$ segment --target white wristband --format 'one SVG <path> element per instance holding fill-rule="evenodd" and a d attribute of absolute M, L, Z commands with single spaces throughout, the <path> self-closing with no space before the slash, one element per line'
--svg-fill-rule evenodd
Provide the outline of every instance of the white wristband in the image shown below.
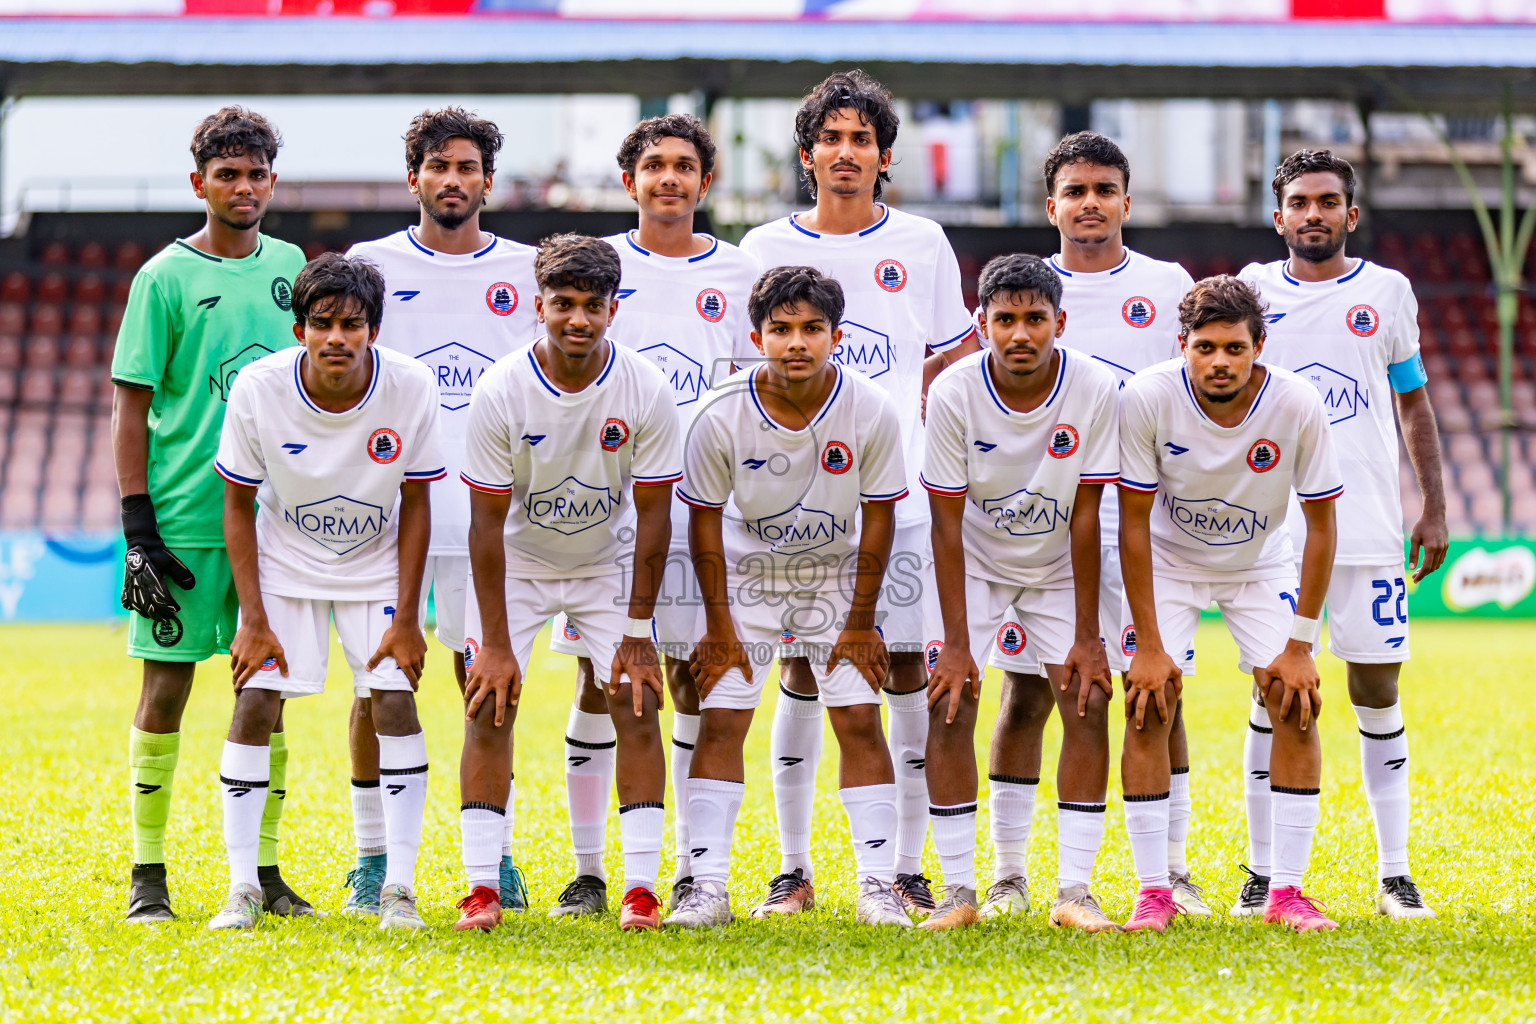
<path fill-rule="evenodd" d="M 1321 629 L 1321 623 L 1319 619 L 1296 615 L 1293 620 L 1293 624 L 1289 638 L 1312 645 L 1317 643 L 1320 637 Z"/>
<path fill-rule="evenodd" d="M 634 618 L 627 618 L 623 636 L 633 638 L 652 639 L 652 624 L 650 619 Z"/>

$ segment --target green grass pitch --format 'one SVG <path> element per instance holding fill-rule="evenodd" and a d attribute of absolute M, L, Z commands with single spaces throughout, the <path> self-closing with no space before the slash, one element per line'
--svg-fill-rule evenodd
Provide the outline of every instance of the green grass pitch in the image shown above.
<path fill-rule="evenodd" d="M 1394 925 L 1374 915 L 1373 839 L 1359 783 L 1357 740 L 1338 661 L 1324 655 L 1324 809 L 1307 886 L 1343 924 L 1337 933 L 1304 937 L 1252 923 L 1178 921 L 1166 936 L 1067 936 L 1046 927 L 1043 905 L 1055 878 L 1054 768 L 1059 729 L 1051 727 L 1029 862 L 1037 906 L 1027 919 L 946 934 L 875 932 L 852 924 L 853 883 L 845 820 L 835 795 L 835 746 L 829 734 L 817 810 L 818 910 L 794 921 L 740 922 L 716 934 L 619 934 L 614 918 L 559 924 L 544 915 L 571 872 L 560 746 L 573 662 L 539 648 L 528 676 L 516 755 L 518 859 L 529 879 L 534 910 L 490 935 L 453 933 L 453 902 L 462 895 L 456 791 L 461 712 L 445 651 L 434 645 L 420 696 L 433 774 L 417 885 L 429 931 L 383 935 L 369 919 L 269 920 L 251 934 L 210 934 L 203 926 L 222 901 L 226 883 L 215 767 L 231 704 L 226 662 L 203 666 L 186 718 L 168 850 L 178 923 L 155 928 L 122 925 L 129 861 L 125 752 L 139 669 L 123 655 L 123 635 L 106 627 L 0 627 L 6 667 L 0 800 L 0 1020 L 520 1020 L 781 1021 L 1118 1020 L 1320 1021 L 1521 1020 L 1536 1013 L 1536 948 L 1530 795 L 1536 784 L 1536 705 L 1528 689 L 1536 632 L 1528 623 L 1419 621 L 1404 689 L 1413 754 L 1413 872 L 1440 916 L 1437 921 Z M 1219 911 L 1234 899 L 1244 853 L 1240 755 L 1247 693 L 1227 634 L 1207 621 L 1199 636 L 1200 674 L 1186 688 L 1194 804 L 1189 863 Z M 285 877 L 326 912 L 341 907 L 340 878 L 352 860 L 345 743 L 346 667 L 336 650 L 329 693 L 289 705 L 291 761 L 281 854 Z M 760 895 L 778 863 L 769 784 L 766 710 L 751 736 L 747 801 L 738 825 L 731 890 L 739 913 Z M 1115 771 L 1097 888 L 1110 914 L 1123 920 L 1134 888 Z M 991 865 L 983 810 L 977 855 L 984 880 Z M 618 875 L 616 809 L 610 819 L 609 875 Z M 995 709 L 998 678 L 990 674 L 983 694 Z"/>

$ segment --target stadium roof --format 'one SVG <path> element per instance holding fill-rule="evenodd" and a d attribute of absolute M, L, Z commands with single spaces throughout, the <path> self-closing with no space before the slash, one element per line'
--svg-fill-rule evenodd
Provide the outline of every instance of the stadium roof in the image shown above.
<path fill-rule="evenodd" d="M 863 65 L 901 95 L 929 98 L 1014 97 L 1079 102 L 1102 97 L 1335 98 L 1373 102 L 1378 109 L 1403 109 L 1407 103 L 1433 110 L 1477 111 L 1497 108 L 1503 80 L 1511 84 L 1516 108 L 1536 111 L 1536 24 L 1399 24 L 1379 22 L 1180 23 L 733 22 L 582 20 L 512 16 L 426 18 L 398 17 L 171 18 L 0 18 L 0 91 L 8 95 L 583 92 L 659 95 L 702 89 L 721 96 L 796 96 L 831 69 Z"/>

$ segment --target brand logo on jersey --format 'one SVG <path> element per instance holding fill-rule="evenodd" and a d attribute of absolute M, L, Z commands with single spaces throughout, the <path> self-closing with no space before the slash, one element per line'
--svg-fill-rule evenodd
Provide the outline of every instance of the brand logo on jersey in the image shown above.
<path fill-rule="evenodd" d="M 387 525 L 387 512 L 378 505 L 353 499 L 343 495 L 337 495 L 330 498 L 300 506 L 284 513 L 284 521 L 292 524 L 303 534 L 339 556 L 345 554 L 379 536 Z"/>
<path fill-rule="evenodd" d="M 1246 543 L 1267 530 L 1268 517 L 1259 515 L 1252 510 L 1218 499 L 1208 499 L 1193 501 L 1171 497 L 1164 492 L 1160 496 L 1160 501 L 1175 525 L 1190 536 L 1210 546 L 1226 546 Z"/>
<path fill-rule="evenodd" d="M 1020 537 L 1051 533 L 1058 525 L 1069 521 L 1070 506 L 1060 506 L 1056 500 L 1027 489 L 1022 489 L 1007 496 L 985 500 L 981 505 L 982 511 L 992 517 L 994 527 Z"/>
<path fill-rule="evenodd" d="M 1322 398 L 1332 425 L 1351 419 L 1360 411 L 1369 408 L 1368 390 L 1362 390 L 1356 379 L 1320 363 L 1312 363 L 1297 369 L 1297 373 L 1314 384 Z"/>
<path fill-rule="evenodd" d="M 630 289 L 620 289 L 616 292 L 615 297 L 618 300 L 623 300 L 628 298 L 635 294 L 637 290 L 632 288 Z"/>
<path fill-rule="evenodd" d="M 934 640 L 928 642 L 925 648 L 925 663 L 927 672 L 931 675 L 935 669 L 941 652 L 944 646 L 944 642 L 939 640 Z"/>
<path fill-rule="evenodd" d="M 842 475 L 852 466 L 851 451 L 848 446 L 838 441 L 829 441 L 825 446 L 821 455 L 821 464 L 826 471 L 835 475 Z"/>
<path fill-rule="evenodd" d="M 210 297 L 199 300 L 196 305 L 200 307 L 205 307 L 209 310 L 214 309 L 221 299 L 221 295 L 215 295 Z"/>
<path fill-rule="evenodd" d="M 499 316 L 509 316 L 518 306 L 518 294 L 514 286 L 506 282 L 498 282 L 491 285 L 486 291 L 486 303 L 491 312 Z"/>
<path fill-rule="evenodd" d="M 629 429 L 623 420 L 615 418 L 608 418 L 600 430 L 599 437 L 599 442 L 602 449 L 608 452 L 615 452 L 629 440 Z"/>
<path fill-rule="evenodd" d="M 1023 650 L 1027 642 L 1022 626 L 1016 622 L 1009 621 L 1004 623 L 997 633 L 996 642 L 998 649 L 1003 653 L 1009 655 L 1017 655 Z"/>
<path fill-rule="evenodd" d="M 1346 324 L 1352 333 L 1362 338 L 1372 336 L 1380 325 L 1379 316 L 1376 310 L 1370 305 L 1362 304 L 1352 307 L 1348 312 L 1346 318 Z"/>
<path fill-rule="evenodd" d="M 900 291 L 907 282 L 907 272 L 901 263 L 891 258 L 878 263 L 875 268 L 875 279 L 877 283 L 883 290 L 893 293 Z"/>
<path fill-rule="evenodd" d="M 306 450 L 308 446 L 304 444 L 296 443 L 283 443 L 281 448 L 291 454 L 298 454 Z"/>
<path fill-rule="evenodd" d="M 1048 454 L 1057 459 L 1064 459 L 1075 453 L 1079 444 L 1079 434 L 1072 425 L 1065 423 L 1060 423 L 1053 427 L 1048 446 Z"/>
<path fill-rule="evenodd" d="M 401 440 L 398 433 L 389 428 L 379 428 L 372 433 L 369 439 L 367 450 L 369 457 L 375 462 L 382 465 L 391 463 L 399 457 L 401 450 Z"/>
<path fill-rule="evenodd" d="M 438 386 L 442 408 L 447 411 L 456 411 L 468 407 L 474 386 L 495 361 L 492 357 L 457 342 L 452 342 L 417 354 L 416 358 L 431 368 Z"/>
<path fill-rule="evenodd" d="M 840 366 L 856 371 L 871 379 L 876 378 L 890 371 L 894 364 L 894 353 L 887 334 L 847 320 L 840 325 L 844 335 L 832 353 L 832 361 Z"/>
<path fill-rule="evenodd" d="M 981 440 L 977 440 L 972 443 L 982 454 L 987 453 L 995 449 L 997 445 L 994 443 L 989 443 Z"/>
<path fill-rule="evenodd" d="M 689 404 L 698 400 L 705 385 L 703 368 L 699 363 L 669 344 L 660 343 L 640 350 L 640 354 L 647 356 L 669 381 L 674 389 L 674 401 L 679 406 Z"/>
<path fill-rule="evenodd" d="M 569 476 L 557 484 L 540 492 L 529 494 L 524 505 L 528 520 L 535 525 L 567 535 L 573 535 L 607 521 L 619 506 L 621 498 L 606 487 L 594 487 Z"/>
<path fill-rule="evenodd" d="M 1280 452 L 1278 445 L 1267 439 L 1260 439 L 1253 444 L 1249 450 L 1247 457 L 1248 464 L 1253 471 L 1260 473 L 1269 471 L 1278 463 Z"/>
<path fill-rule="evenodd" d="M 478 655 L 479 649 L 479 644 L 474 638 L 466 638 L 463 649 L 463 656 L 464 666 L 466 670 L 472 667 Z"/>
<path fill-rule="evenodd" d="M 562 634 L 565 640 L 574 642 L 582 639 L 581 635 L 578 629 L 567 620 L 562 629 Z"/>
<path fill-rule="evenodd" d="M 1137 639 L 1135 625 L 1128 625 L 1123 630 L 1121 640 L 1121 646 L 1123 654 L 1127 656 L 1135 656 L 1137 648 Z"/>
<path fill-rule="evenodd" d="M 176 646 L 182 638 L 184 633 L 184 627 L 181 621 L 174 614 L 167 618 L 154 620 L 151 630 L 152 637 L 159 646 L 168 648 Z"/>
<path fill-rule="evenodd" d="M 773 552 L 781 554 L 794 554 L 817 549 L 834 541 L 837 537 L 848 533 L 850 523 L 847 517 L 840 518 L 822 510 L 806 508 L 798 504 L 779 514 L 743 523 L 747 531 L 767 543 Z"/>
<path fill-rule="evenodd" d="M 394 297 L 399 298 L 401 302 L 410 301 L 421 294 L 421 290 L 398 290 L 392 293 Z"/>
<path fill-rule="evenodd" d="M 756 458 L 746 458 L 741 464 L 751 470 L 756 470 L 761 469 L 766 464 L 767 460 Z"/>
<path fill-rule="evenodd" d="M 707 321 L 711 323 L 718 323 L 724 316 L 726 309 L 726 298 L 719 290 L 708 288 L 700 292 L 696 298 L 696 307 L 700 315 Z"/>
<path fill-rule="evenodd" d="M 291 283 L 285 278 L 280 276 L 273 279 L 270 288 L 272 299 L 279 308 L 285 311 L 291 311 L 293 295 Z"/>
<path fill-rule="evenodd" d="M 1264 319 L 1266 323 L 1271 325 L 1277 323 L 1288 314 L 1281 312 L 1283 313 L 1275 313 L 1265 314 Z"/>
<path fill-rule="evenodd" d="M 1127 324 L 1136 328 L 1143 328 L 1150 325 L 1154 321 L 1156 313 L 1154 304 L 1144 296 L 1133 296 L 1125 301 L 1122 307 L 1122 317 Z"/>
<path fill-rule="evenodd" d="M 258 343 L 251 343 L 221 363 L 216 374 L 208 377 L 209 393 L 218 393 L 223 401 L 227 401 L 230 390 L 239 371 L 252 362 L 272 353 L 272 350 Z"/>
<path fill-rule="evenodd" d="M 1172 442 L 1165 442 L 1164 445 L 1169 451 L 1169 456 L 1175 456 L 1187 453 L 1190 450 L 1186 447 L 1178 445 Z"/>

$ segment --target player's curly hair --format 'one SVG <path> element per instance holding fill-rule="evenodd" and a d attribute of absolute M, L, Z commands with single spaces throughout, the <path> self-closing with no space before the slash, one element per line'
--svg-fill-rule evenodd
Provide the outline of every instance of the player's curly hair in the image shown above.
<path fill-rule="evenodd" d="M 460 107 L 450 106 L 436 111 L 425 110 L 413 118 L 403 137 L 406 145 L 406 161 L 409 172 L 418 173 L 427 155 L 441 151 L 453 138 L 464 138 L 475 144 L 480 152 L 484 173 L 488 176 L 494 173 L 495 156 L 502 147 L 504 137 L 495 123 L 478 117 Z"/>
<path fill-rule="evenodd" d="M 1282 201 L 1285 187 L 1303 174 L 1320 172 L 1336 174 L 1342 181 L 1347 205 L 1353 205 L 1356 182 L 1355 172 L 1351 163 L 1328 149 L 1315 150 L 1301 149 L 1284 159 L 1278 166 L 1272 181 L 1272 189 L 1278 206 Z"/>
<path fill-rule="evenodd" d="M 861 70 L 856 70 L 834 73 L 813 88 L 803 100 L 795 115 L 795 137 L 798 147 L 808 154 L 813 151 L 817 138 L 829 115 L 838 110 L 852 108 L 858 115 L 862 124 L 874 127 L 878 149 L 883 153 L 891 149 L 896 139 L 900 123 L 891 93 L 881 84 Z M 811 196 L 816 196 L 817 188 L 813 172 L 802 165 L 801 172 Z M 882 183 L 891 181 L 889 172 L 878 172 L 874 190 L 875 199 L 882 195 Z"/>
<path fill-rule="evenodd" d="M 198 172 L 202 173 L 210 159 L 244 156 L 261 157 L 271 167 L 282 144 L 282 138 L 276 127 L 260 114 L 237 105 L 229 105 L 204 118 L 194 130 L 190 147 Z"/>
<path fill-rule="evenodd" d="M 582 291 L 612 297 L 617 293 L 621 280 L 621 264 L 618 254 L 610 244 L 596 237 L 574 233 L 562 233 L 545 238 L 539 244 L 539 250 L 534 262 L 534 274 L 540 290 L 574 287 Z"/>
<path fill-rule="evenodd" d="M 1263 339 L 1266 333 L 1265 313 L 1268 307 L 1251 286 L 1232 275 L 1217 275 L 1196 282 L 1182 298 L 1178 308 L 1181 338 L 1188 338 L 1191 332 L 1212 322 L 1246 324 L 1255 343 Z"/>
<path fill-rule="evenodd" d="M 1062 295 L 1062 282 L 1060 277 L 1045 261 L 1034 255 L 1015 253 L 995 257 L 987 262 L 981 270 L 978 285 L 979 305 L 984 312 L 999 294 L 1020 295 L 1034 295 L 1047 299 L 1053 307 L 1059 309 Z"/>
<path fill-rule="evenodd" d="M 295 279 L 292 291 L 292 310 L 296 322 L 302 325 L 313 311 L 355 304 L 362 312 L 369 326 L 376 329 L 381 323 L 384 304 L 385 283 L 382 273 L 376 264 L 362 257 L 351 257 L 335 252 L 326 252 L 308 262 Z"/>
<path fill-rule="evenodd" d="M 616 156 L 618 166 L 633 177 L 638 159 L 645 148 L 665 138 L 676 138 L 693 145 L 699 160 L 701 175 L 711 174 L 715 165 L 716 147 L 704 123 L 696 116 L 684 114 L 669 114 L 642 120 L 623 140 Z"/>
<path fill-rule="evenodd" d="M 764 272 L 755 283 L 748 301 L 748 311 L 752 326 L 760 330 L 776 308 L 798 310 L 804 305 L 819 312 L 828 322 L 830 329 L 835 329 L 841 321 L 845 306 L 844 294 L 839 282 L 810 267 L 800 266 L 780 266 Z"/>
<path fill-rule="evenodd" d="M 1129 190 L 1130 169 L 1128 160 L 1121 148 L 1111 139 L 1099 133 L 1090 131 L 1081 131 L 1063 137 L 1047 155 L 1043 164 L 1043 176 L 1047 195 L 1053 195 L 1056 178 L 1062 167 L 1080 162 L 1120 169 L 1122 174 L 1124 187 Z"/>

